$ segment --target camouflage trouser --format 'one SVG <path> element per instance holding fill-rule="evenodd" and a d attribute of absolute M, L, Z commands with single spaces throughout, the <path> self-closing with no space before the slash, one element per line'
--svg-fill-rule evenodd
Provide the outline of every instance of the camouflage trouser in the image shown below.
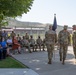
<path fill-rule="evenodd" d="M 26 47 L 30 53 L 31 51 L 30 45 L 25 45 L 24 43 L 23 48 L 24 46 L 26 50 Z"/>
<path fill-rule="evenodd" d="M 38 47 L 39 47 L 39 48 L 41 52 L 41 44 L 37 44 L 36 47 L 35 51 Z"/>
<path fill-rule="evenodd" d="M 30 44 L 30 48 L 31 46 L 34 52 L 35 45 L 34 44 Z"/>
<path fill-rule="evenodd" d="M 44 52 L 45 44 L 42 44 L 43 46 L 43 50 Z"/>
<path fill-rule="evenodd" d="M 60 57 L 60 59 L 66 60 L 64 59 L 66 59 L 66 55 L 68 46 L 66 45 L 60 45 L 59 53 Z"/>
<path fill-rule="evenodd" d="M 76 46 L 74 47 L 73 45 L 73 49 L 75 58 L 76 60 Z"/>
<path fill-rule="evenodd" d="M 47 47 L 48 56 L 48 60 L 52 60 L 53 53 L 54 47 L 54 45 L 51 45 L 50 44 L 46 45 Z"/>

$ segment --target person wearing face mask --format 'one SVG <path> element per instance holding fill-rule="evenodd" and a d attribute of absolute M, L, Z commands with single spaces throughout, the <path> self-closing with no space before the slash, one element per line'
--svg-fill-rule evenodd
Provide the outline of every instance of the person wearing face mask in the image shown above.
<path fill-rule="evenodd" d="M 70 34 L 67 29 L 68 26 L 66 25 L 65 24 L 63 30 L 60 31 L 58 35 L 58 45 L 60 46 L 59 53 L 60 57 L 60 61 L 62 61 L 63 66 L 66 58 L 66 55 L 68 47 L 68 46 L 70 43 Z"/>

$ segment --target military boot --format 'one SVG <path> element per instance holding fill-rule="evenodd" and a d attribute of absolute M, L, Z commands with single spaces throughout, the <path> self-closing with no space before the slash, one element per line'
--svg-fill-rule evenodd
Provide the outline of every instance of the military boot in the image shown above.
<path fill-rule="evenodd" d="M 62 61 L 62 54 L 60 52 L 60 61 Z"/>
<path fill-rule="evenodd" d="M 50 61 L 49 59 L 48 64 L 52 64 L 51 59 Z"/>
<path fill-rule="evenodd" d="M 76 55 L 75 58 L 76 60 Z"/>
<path fill-rule="evenodd" d="M 60 56 L 60 61 L 62 61 L 62 58 Z"/>
<path fill-rule="evenodd" d="M 63 58 L 62 63 L 64 66 L 65 62 L 64 63 L 65 59 Z"/>
<path fill-rule="evenodd" d="M 60 61 L 62 61 L 62 56 L 60 56 Z"/>
<path fill-rule="evenodd" d="M 76 62 L 76 55 L 75 57 L 75 64 Z"/>

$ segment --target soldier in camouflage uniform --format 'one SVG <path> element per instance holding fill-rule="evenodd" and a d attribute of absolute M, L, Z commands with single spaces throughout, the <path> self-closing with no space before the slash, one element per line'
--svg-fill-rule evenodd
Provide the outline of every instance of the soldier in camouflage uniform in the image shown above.
<path fill-rule="evenodd" d="M 53 50 L 54 52 L 54 46 L 57 41 L 57 36 L 56 32 L 52 30 L 52 26 L 50 24 L 49 29 L 50 30 L 46 31 L 45 36 L 45 41 L 47 49 L 48 55 L 48 64 L 51 64 L 52 62 Z"/>
<path fill-rule="evenodd" d="M 59 32 L 58 37 L 58 41 L 60 48 L 59 52 L 60 56 L 60 61 L 62 61 L 63 66 L 64 64 L 64 62 L 66 58 L 66 54 L 67 52 L 68 46 L 70 43 L 70 34 L 67 30 L 67 25 L 64 25 L 64 29 Z"/>
<path fill-rule="evenodd" d="M 19 44 L 21 44 L 21 37 L 18 33 L 17 35 L 17 39 Z"/>
<path fill-rule="evenodd" d="M 73 25 L 73 32 L 72 36 L 73 44 L 73 49 L 75 58 L 76 60 L 76 25 Z"/>
<path fill-rule="evenodd" d="M 29 36 L 27 32 L 26 31 L 25 38 L 26 39 L 29 41 Z"/>
<path fill-rule="evenodd" d="M 45 46 L 45 37 L 42 42 L 43 50 L 44 52 L 45 50 L 44 51 Z"/>
<path fill-rule="evenodd" d="M 29 41 L 26 39 L 25 39 L 24 35 L 23 38 L 21 42 L 22 46 L 26 48 L 28 48 L 29 53 L 31 53 L 31 50 Z"/>
<path fill-rule="evenodd" d="M 12 37 L 12 38 L 16 36 L 16 35 L 13 30 L 10 36 Z"/>
<path fill-rule="evenodd" d="M 34 51 L 35 48 L 35 40 L 34 40 L 32 35 L 31 35 L 29 40 L 30 46 L 31 47 L 33 48 L 33 53 L 35 50 Z"/>
<path fill-rule="evenodd" d="M 41 50 L 42 40 L 40 36 L 38 36 L 38 39 L 36 41 L 37 46 L 36 44 L 36 50 L 39 46 L 40 52 Z"/>

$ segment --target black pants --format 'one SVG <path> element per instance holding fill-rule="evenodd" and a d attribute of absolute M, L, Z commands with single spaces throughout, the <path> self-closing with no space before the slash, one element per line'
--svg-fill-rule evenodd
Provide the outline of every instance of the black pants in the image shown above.
<path fill-rule="evenodd" d="M 3 59 L 7 58 L 6 57 L 6 55 L 7 51 L 5 50 L 3 50 Z"/>
<path fill-rule="evenodd" d="M 3 48 L 3 59 L 7 58 L 6 57 L 7 52 L 7 48 Z"/>
<path fill-rule="evenodd" d="M 0 50 L 0 61 L 2 58 L 2 50 Z"/>

